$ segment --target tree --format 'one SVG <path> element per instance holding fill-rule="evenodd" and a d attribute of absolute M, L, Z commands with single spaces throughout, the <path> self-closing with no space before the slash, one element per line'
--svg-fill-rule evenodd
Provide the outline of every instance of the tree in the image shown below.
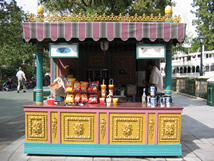
<path fill-rule="evenodd" d="M 161 15 L 165 15 L 164 10 L 167 5 L 172 5 L 175 3 L 171 3 L 171 0 L 135 0 L 134 2 L 133 0 L 132 6 L 130 8 L 130 14 L 133 15 L 136 13 L 139 15 L 142 15 L 144 12 L 146 15 L 155 14 L 153 15 L 158 15 L 160 13 Z"/>
<path fill-rule="evenodd" d="M 33 57 L 32 53 L 34 52 L 34 47 L 29 43 L 25 43 L 23 40 L 22 22 L 26 20 L 26 16 L 24 12 L 17 5 L 15 1 L 16 0 L 13 0 L 8 3 L 4 2 L 1 9 L 0 10 L 0 58 L 0 67 L 7 67 L 12 66 L 16 68 L 25 62 L 25 63 L 29 63 L 32 64 Z"/>
<path fill-rule="evenodd" d="M 200 48 L 200 44 L 197 38 L 192 38 L 191 36 L 187 36 L 191 34 L 186 33 L 184 42 L 180 42 L 176 44 L 177 45 L 173 47 L 173 55 L 178 53 L 177 52 L 177 51 L 181 51 L 187 54 L 195 52 L 198 52 Z"/>
<path fill-rule="evenodd" d="M 190 53 L 197 52 L 200 50 L 200 44 L 197 38 L 193 38 L 191 42 L 191 48 Z"/>
<path fill-rule="evenodd" d="M 55 1 L 51 0 L 41 0 L 41 3 L 51 12 L 58 12 L 62 13 L 64 12 L 69 13 L 73 13 L 77 14 L 81 13 L 85 14 L 89 13 L 92 14 L 97 13 L 102 15 L 104 13 L 109 14 L 114 13 L 112 14 L 119 15 L 120 13 L 123 15 L 128 13 L 133 16 L 136 12 L 138 15 L 142 15 L 144 12 L 147 16 L 148 15 L 152 13 L 156 15 L 160 13 L 164 16 L 164 9 L 166 6 L 171 4 L 171 0 L 59 0 Z"/>
<path fill-rule="evenodd" d="M 50 12 L 69 13 L 73 13 L 77 14 L 81 13 L 84 14 L 88 13 L 92 14 L 96 13 L 100 14 L 107 13 L 107 14 L 112 13 L 117 14 L 122 13 L 122 14 L 126 13 L 129 6 L 131 5 L 132 1 L 133 0 L 125 0 L 127 1 L 121 0 L 60 0 L 56 1 L 50 0 L 41 0 L 41 3 L 45 5 L 45 6 Z"/>
<path fill-rule="evenodd" d="M 196 11 L 192 11 L 196 16 L 198 19 L 194 21 L 194 23 L 198 32 L 199 33 L 206 37 L 205 43 L 205 47 L 207 50 L 211 50 L 213 49 L 214 41 L 214 5 L 214 0 L 193 0 L 192 6 L 196 8 Z"/>

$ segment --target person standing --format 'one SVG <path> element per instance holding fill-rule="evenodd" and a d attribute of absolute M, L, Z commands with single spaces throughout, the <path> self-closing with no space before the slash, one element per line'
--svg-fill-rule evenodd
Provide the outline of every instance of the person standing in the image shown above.
<path fill-rule="evenodd" d="M 159 95 L 164 94 L 163 85 L 163 78 L 159 69 L 155 66 L 155 62 L 151 60 L 151 62 L 150 60 L 147 64 L 150 71 L 149 83 L 145 82 L 147 81 L 142 82 L 148 86 L 155 86 L 156 88 L 156 93 Z"/>
<path fill-rule="evenodd" d="M 26 80 L 25 74 L 22 70 L 22 67 L 19 67 L 19 70 L 16 74 L 17 79 L 18 83 L 17 89 L 17 93 L 19 93 L 21 86 L 22 84 L 23 88 L 23 92 L 26 92 L 26 88 L 25 84 Z"/>

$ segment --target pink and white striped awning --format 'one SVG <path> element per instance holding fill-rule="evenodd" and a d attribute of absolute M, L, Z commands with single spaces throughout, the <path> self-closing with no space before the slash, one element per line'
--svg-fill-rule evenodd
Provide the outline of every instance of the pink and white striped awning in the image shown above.
<path fill-rule="evenodd" d="M 42 41 L 47 38 L 52 39 L 50 40 L 55 41 L 60 38 L 64 38 L 67 42 L 73 38 L 78 38 L 81 42 L 88 38 L 92 38 L 94 41 L 98 41 L 101 38 L 105 38 L 111 41 L 117 38 L 121 38 L 124 42 L 130 38 L 134 38 L 139 41 L 143 39 L 143 38 L 147 38 L 154 42 L 157 39 L 162 39 L 167 42 L 172 39 L 175 39 L 182 43 L 185 37 L 186 24 L 182 23 L 175 23 L 153 22 L 24 22 L 23 25 L 23 37 L 26 41 L 30 41 L 32 39 L 37 39 L 38 41 Z"/>

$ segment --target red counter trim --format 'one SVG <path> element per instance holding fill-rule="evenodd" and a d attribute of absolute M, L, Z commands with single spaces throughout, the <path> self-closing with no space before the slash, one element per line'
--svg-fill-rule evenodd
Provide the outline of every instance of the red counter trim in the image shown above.
<path fill-rule="evenodd" d="M 106 144 L 109 144 L 109 127 L 110 123 L 108 122 L 110 121 L 109 118 L 109 112 L 107 112 L 107 125 L 106 132 L 107 136 L 106 140 Z"/>
<path fill-rule="evenodd" d="M 36 112 L 34 111 L 43 112 L 56 112 L 54 111 L 63 112 L 88 112 L 95 113 L 99 112 L 114 113 L 138 113 L 144 109 L 140 110 L 122 110 L 124 111 L 120 110 L 111 110 L 95 109 L 90 109 L 86 110 L 80 109 L 57 109 L 59 110 L 54 109 L 42 108 L 44 109 L 40 108 L 25 108 L 24 111 L 32 111 Z M 169 110 L 149 110 L 143 113 L 155 113 L 153 112 L 158 113 L 182 113 L 182 110 L 170 110 L 170 107 Z"/>
<path fill-rule="evenodd" d="M 146 129 L 145 136 L 145 144 L 148 144 L 148 112 L 144 113 L 146 114 L 145 122 L 146 124 L 145 131 Z"/>
<path fill-rule="evenodd" d="M 100 118 L 99 117 L 100 113 L 98 111 L 96 114 L 96 124 L 97 128 L 96 139 L 96 144 L 99 144 L 99 136 L 100 132 L 99 131 L 100 127 L 99 126 L 99 122 Z"/>
<path fill-rule="evenodd" d="M 52 112 L 48 111 L 48 143 L 51 143 L 51 113 Z"/>
<path fill-rule="evenodd" d="M 158 112 L 155 112 L 155 123 L 156 121 L 155 128 L 155 144 L 157 144 L 158 140 L 157 141 L 158 137 Z M 172 112 L 171 111 L 171 113 L 172 113 Z"/>
<path fill-rule="evenodd" d="M 58 143 L 61 143 L 61 112 L 58 112 Z"/>

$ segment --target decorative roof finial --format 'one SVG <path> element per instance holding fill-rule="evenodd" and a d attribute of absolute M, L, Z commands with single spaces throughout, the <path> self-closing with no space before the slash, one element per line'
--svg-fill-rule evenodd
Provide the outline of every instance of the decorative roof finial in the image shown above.
<path fill-rule="evenodd" d="M 172 22 L 172 18 L 171 20 L 172 16 L 172 7 L 168 5 L 165 7 L 165 18 L 166 16 L 165 22 Z"/>
<path fill-rule="evenodd" d="M 170 16 L 168 15 L 172 16 L 172 7 L 168 5 L 165 7 L 165 15 L 168 16 Z"/>
<path fill-rule="evenodd" d="M 44 10 L 44 6 L 40 5 L 37 7 L 37 14 L 38 12 L 37 18 L 37 22 L 43 22 L 44 20 L 44 14 L 43 16 Z"/>
<path fill-rule="evenodd" d="M 38 16 L 39 15 L 43 15 L 44 11 L 44 6 L 40 5 L 39 5 L 37 9 Z"/>

